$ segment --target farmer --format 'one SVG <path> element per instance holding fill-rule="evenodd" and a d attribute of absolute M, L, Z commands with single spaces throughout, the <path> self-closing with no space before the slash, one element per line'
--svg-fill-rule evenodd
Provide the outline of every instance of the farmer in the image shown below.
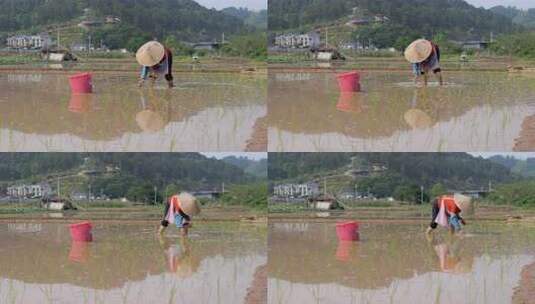
<path fill-rule="evenodd" d="M 440 85 L 443 86 L 443 79 L 440 64 L 440 51 L 439 46 L 432 42 L 424 39 L 418 39 L 410 44 L 405 51 L 405 57 L 412 65 L 413 72 L 415 76 L 414 81 L 416 84 L 422 75 L 424 79 L 424 86 L 427 86 L 428 82 L 428 74 L 432 71 L 438 78 Z"/>
<path fill-rule="evenodd" d="M 160 43 L 156 41 L 150 41 L 139 48 L 136 54 L 136 58 L 138 62 L 142 67 L 139 84 L 140 88 L 149 76 L 152 80 L 153 84 L 159 77 L 163 75 L 167 82 L 169 88 L 174 87 L 172 72 L 172 67 L 173 59 L 172 52 L 169 48 L 165 47 Z"/>
<path fill-rule="evenodd" d="M 182 193 L 178 195 L 174 195 L 168 199 L 165 209 L 164 213 L 164 217 L 162 221 L 159 229 L 159 233 L 163 234 L 169 223 L 174 224 L 181 230 L 181 236 L 188 236 L 188 231 L 191 226 L 192 217 L 200 213 L 200 208 L 197 201 L 195 197 L 188 193 Z"/>
<path fill-rule="evenodd" d="M 437 198 L 433 201 L 432 208 L 432 219 L 430 224 L 425 233 L 429 234 L 440 225 L 445 227 L 449 227 L 451 235 L 462 230 L 461 225 L 466 225 L 465 221 L 460 214 L 462 211 L 454 196 L 442 196 Z"/>

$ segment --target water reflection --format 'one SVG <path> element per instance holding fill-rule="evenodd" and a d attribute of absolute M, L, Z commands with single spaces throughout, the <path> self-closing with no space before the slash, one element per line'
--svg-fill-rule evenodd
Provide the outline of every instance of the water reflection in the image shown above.
<path fill-rule="evenodd" d="M 373 71 L 364 73 L 361 82 L 364 92 L 357 94 L 339 94 L 334 73 L 319 72 L 315 73 L 292 73 L 274 72 L 269 74 L 269 126 L 268 131 L 270 151 L 359 151 L 363 150 L 386 151 L 464 151 L 468 150 L 487 151 L 512 151 L 522 129 L 521 123 L 526 117 L 535 114 L 535 87 L 530 80 L 522 77 L 510 78 L 507 73 L 485 72 L 476 73 L 464 72 L 448 73 L 447 86 L 421 88 L 413 86 L 400 86 L 408 77 L 405 73 L 393 71 Z M 306 74 L 309 79 L 297 75 Z"/>
<path fill-rule="evenodd" d="M 258 134 L 253 132 L 256 121 L 267 114 L 266 101 L 266 79 L 262 77 L 234 74 L 197 74 L 177 76 L 177 87 L 172 90 L 163 89 L 158 86 L 141 90 L 135 84 L 135 75 L 100 73 L 94 75 L 95 94 L 83 95 L 71 95 L 67 79 L 67 74 L 49 73 L 22 75 L 16 74 L 0 75 L 0 151 L 7 151 L 156 151 L 242 151 L 246 149 L 246 142 Z"/>
<path fill-rule="evenodd" d="M 156 235 L 154 225 L 112 224 L 96 223 L 94 230 L 95 241 L 91 243 L 71 242 L 66 224 L 42 224 L 42 229 L 34 233 L 14 233 L 5 225 L 0 225 L 0 237 L 2 241 L 0 265 L 0 303 L 95 303 L 213 303 L 219 301 L 223 303 L 243 303 L 257 267 L 266 263 L 265 227 L 242 224 L 207 224 L 197 225 L 194 233 L 189 240 L 172 235 L 168 238 L 160 240 Z"/>
<path fill-rule="evenodd" d="M 471 224 L 470 234 L 462 238 L 443 234 L 430 241 L 425 240 L 425 224 L 362 224 L 360 230 L 360 241 L 345 243 L 337 241 L 334 224 L 324 223 L 311 223 L 295 225 L 288 223 L 271 223 L 270 227 L 269 280 L 269 303 L 292 303 L 296 302 L 321 303 L 429 303 L 430 298 L 439 303 L 510 303 L 515 289 L 518 285 L 522 268 L 534 262 L 535 236 L 533 228 L 492 224 Z"/>

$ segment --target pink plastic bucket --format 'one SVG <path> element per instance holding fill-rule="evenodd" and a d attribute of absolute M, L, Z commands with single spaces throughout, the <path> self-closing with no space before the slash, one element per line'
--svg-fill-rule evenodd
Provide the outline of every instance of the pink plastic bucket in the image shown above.
<path fill-rule="evenodd" d="M 77 94 L 87 94 L 92 93 L 92 75 L 89 73 L 84 73 L 75 75 L 69 77 L 69 81 L 72 93 Z"/>
<path fill-rule="evenodd" d="M 337 75 L 338 82 L 340 91 L 343 92 L 359 92 L 360 90 L 360 76 L 358 72 L 357 71 L 353 71 L 351 72 L 345 73 Z"/>
<path fill-rule="evenodd" d="M 336 223 L 336 230 L 339 241 L 358 241 L 359 237 L 358 234 L 358 230 L 359 226 L 357 222 L 353 221 L 348 222 Z"/>
<path fill-rule="evenodd" d="M 76 242 L 91 242 L 93 238 L 92 237 L 92 232 L 91 234 L 92 227 L 91 223 L 86 221 L 87 222 L 83 222 L 70 225 L 70 231 L 72 240 Z"/>

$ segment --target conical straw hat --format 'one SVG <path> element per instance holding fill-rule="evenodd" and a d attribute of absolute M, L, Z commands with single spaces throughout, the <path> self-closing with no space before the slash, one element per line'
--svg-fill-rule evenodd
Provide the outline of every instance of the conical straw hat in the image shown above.
<path fill-rule="evenodd" d="M 178 199 L 179 199 L 180 207 L 184 213 L 188 215 L 189 216 L 194 216 L 199 214 L 201 210 L 200 209 L 199 205 L 196 198 L 192 195 L 188 193 L 184 192 L 179 194 Z"/>
<path fill-rule="evenodd" d="M 406 60 L 412 63 L 419 63 L 424 61 L 432 54 L 433 47 L 430 41 L 423 39 L 418 39 L 410 44 L 405 51 L 405 56 Z"/>
<path fill-rule="evenodd" d="M 455 194 L 454 197 L 454 199 L 459 208 L 464 212 L 466 212 L 471 213 L 472 205 L 471 201 L 472 201 L 471 197 L 465 195 L 459 194 Z"/>
<path fill-rule="evenodd" d="M 163 59 L 165 54 L 165 50 L 164 46 L 160 43 L 156 41 L 150 41 L 139 48 L 136 54 L 136 58 L 139 64 L 143 66 L 147 66 L 150 67 L 155 65 L 159 63 Z"/>

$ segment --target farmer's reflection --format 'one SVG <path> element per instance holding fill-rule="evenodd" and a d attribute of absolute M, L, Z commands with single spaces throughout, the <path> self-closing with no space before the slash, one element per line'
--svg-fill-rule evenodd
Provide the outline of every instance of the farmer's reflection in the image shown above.
<path fill-rule="evenodd" d="M 429 111 L 428 106 L 429 108 L 427 97 L 426 90 L 420 89 L 414 90 L 413 98 L 411 104 L 411 109 L 410 109 L 404 113 L 404 119 L 407 124 L 413 129 L 426 129 L 432 127 L 434 124 L 433 118 L 428 114 Z"/>
<path fill-rule="evenodd" d="M 462 241 L 463 239 L 457 236 L 449 237 L 447 239 L 440 242 L 436 241 L 433 236 L 428 236 L 428 240 L 432 246 L 434 252 L 438 258 L 438 263 L 441 271 L 447 273 L 462 274 L 471 272 L 473 265 L 473 256 L 467 254 L 462 251 Z"/>
<path fill-rule="evenodd" d="M 164 252 L 168 271 L 173 273 L 182 278 L 186 278 L 192 276 L 198 269 L 200 265 L 200 259 L 193 254 L 192 255 L 191 244 L 188 238 L 181 238 L 175 241 L 170 240 L 164 236 L 160 236 L 160 243 Z"/>
<path fill-rule="evenodd" d="M 169 91 L 167 91 L 161 95 L 158 95 L 152 87 L 147 90 L 140 89 L 140 101 L 141 111 L 136 114 L 136 121 L 138 125 L 144 132 L 155 133 L 162 130 L 170 120 L 170 103 L 171 95 Z"/>

